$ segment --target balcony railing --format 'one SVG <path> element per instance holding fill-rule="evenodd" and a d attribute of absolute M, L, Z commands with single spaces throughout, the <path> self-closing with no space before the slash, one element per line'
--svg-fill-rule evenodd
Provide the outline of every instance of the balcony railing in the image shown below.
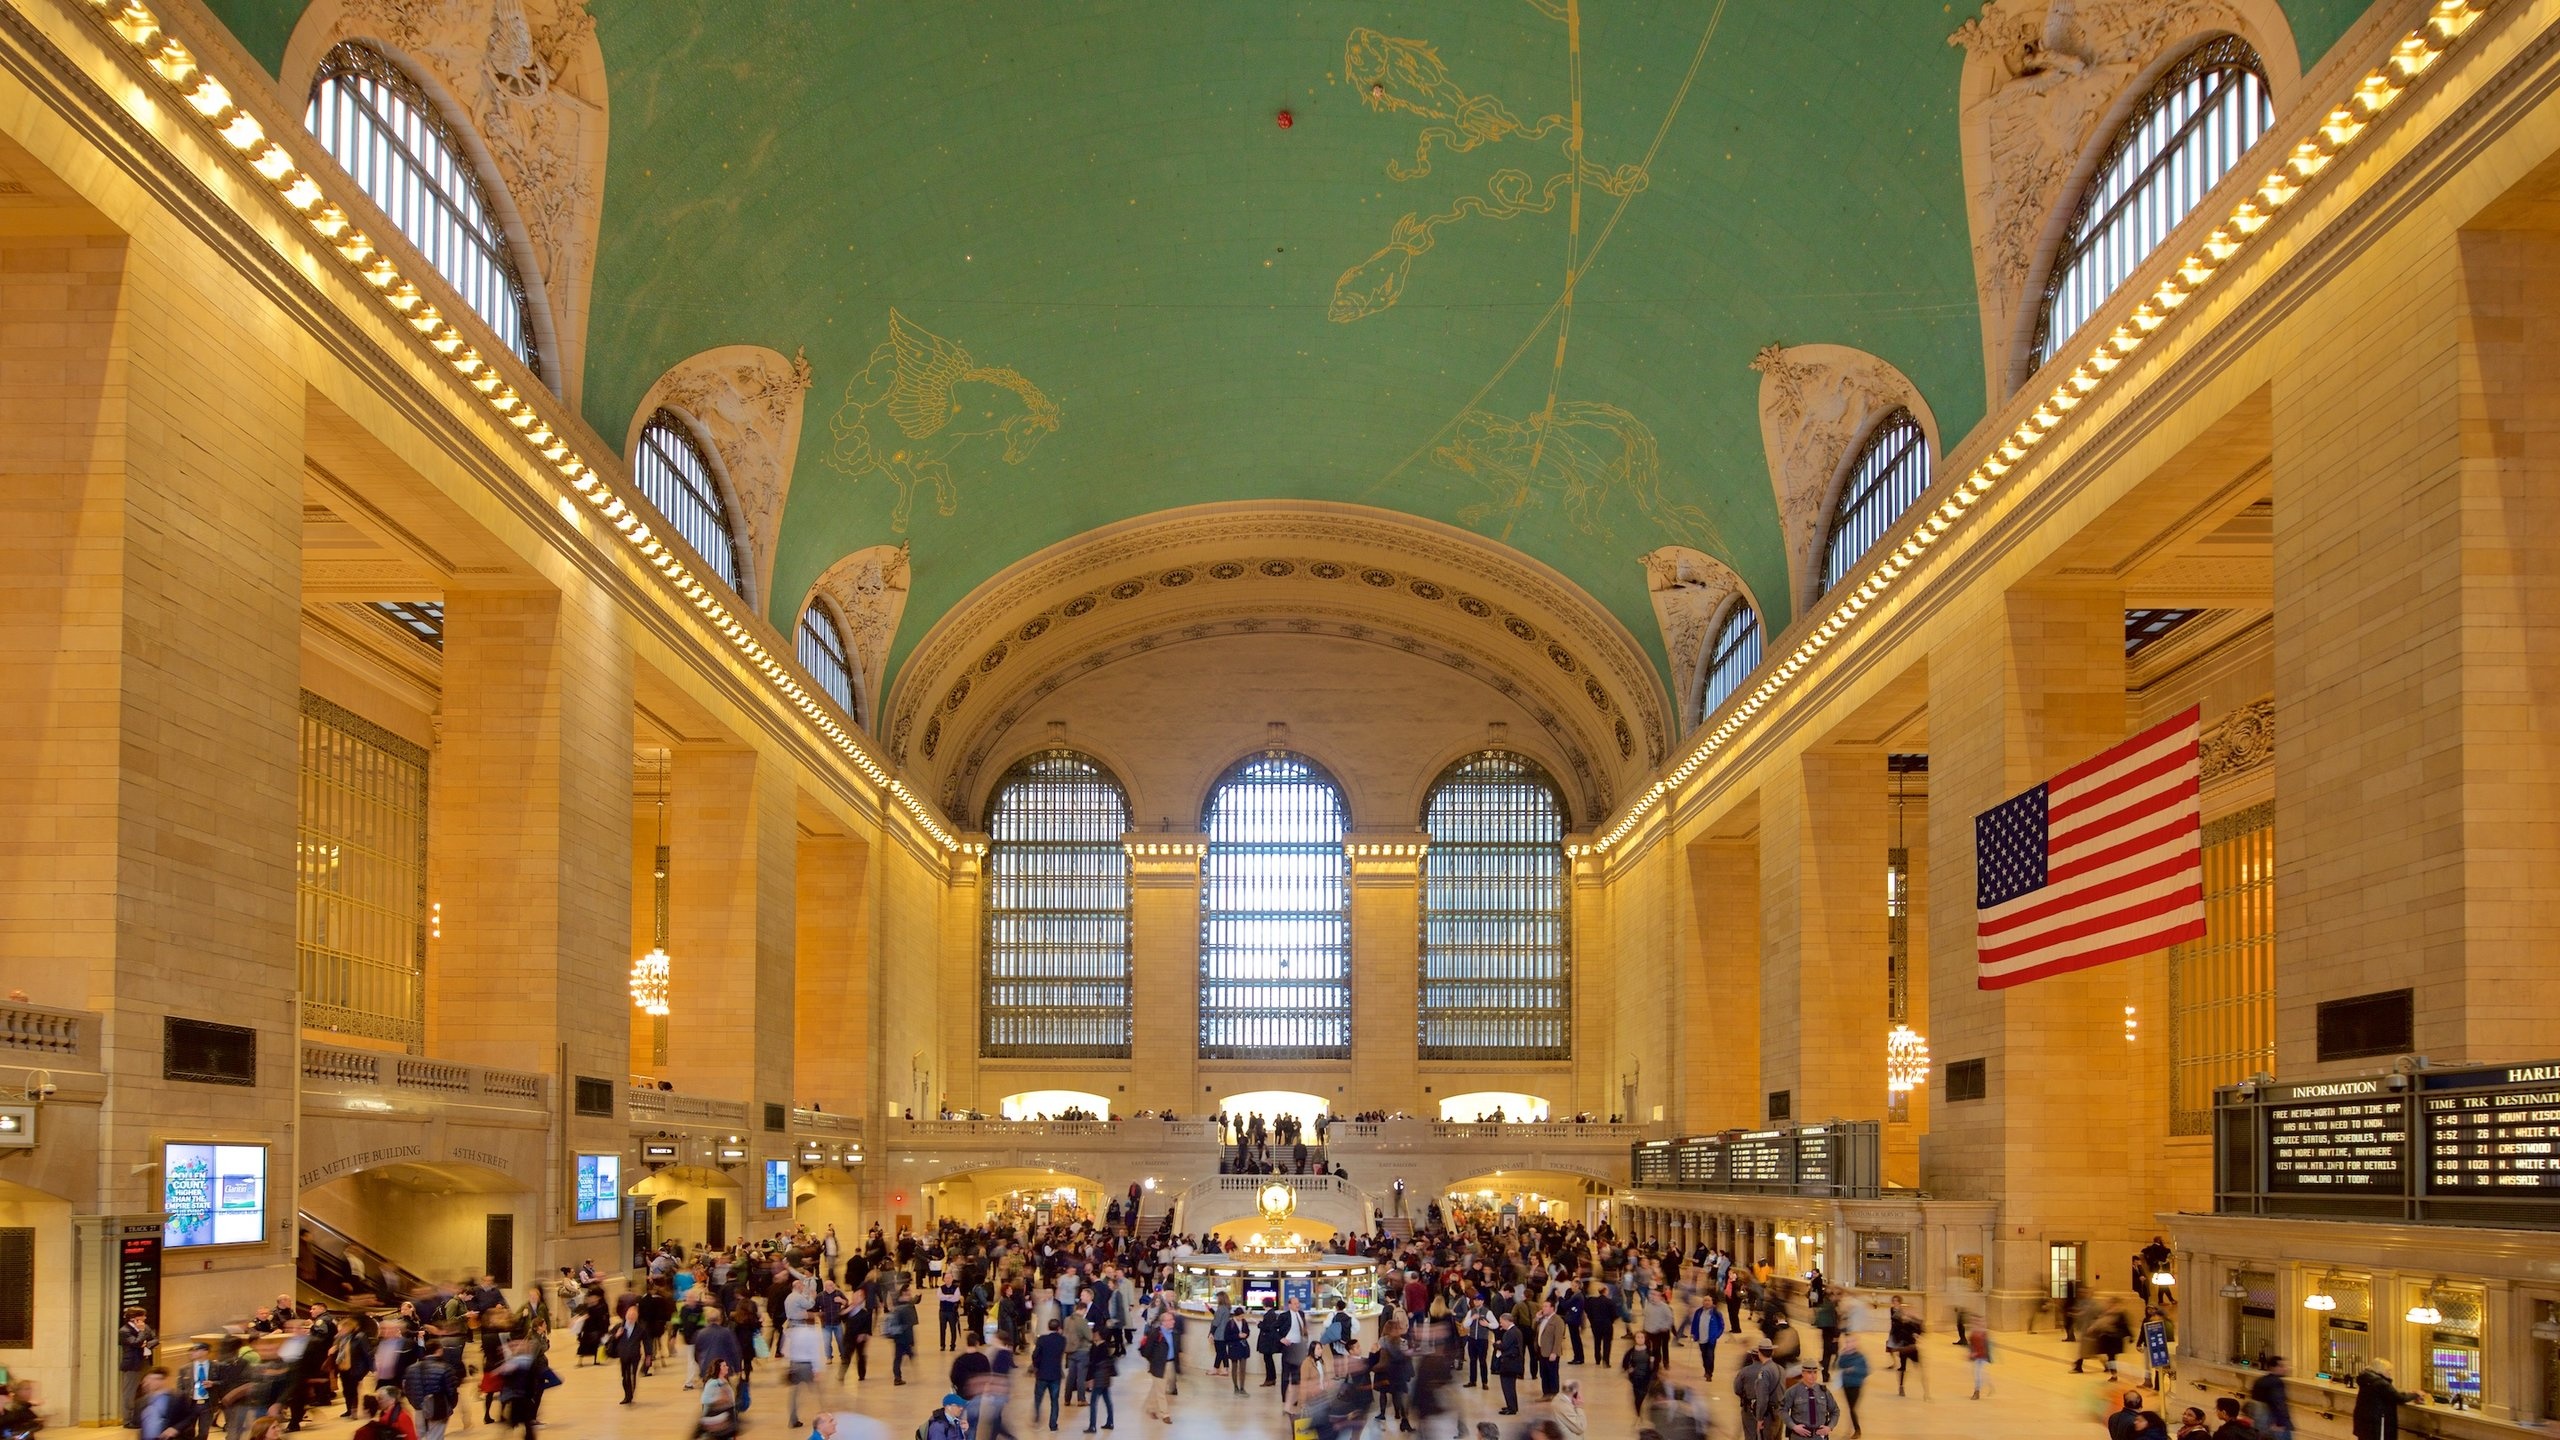
<path fill-rule="evenodd" d="M 100 1021 L 95 1013 L 8 1002 L 0 1004 L 0 1063 L 30 1067 L 93 1070 L 100 1068 Z"/>
<path fill-rule="evenodd" d="M 1583 1141 L 1606 1149 L 1646 1138 L 1648 1127 L 1643 1125 L 1564 1121 L 1485 1123 L 1433 1121 L 1415 1118 L 1380 1121 L 1333 1121 L 1327 1128 L 1326 1144 L 1340 1146 L 1346 1141 L 1457 1142 L 1502 1141 Z"/>
<path fill-rule="evenodd" d="M 1152 1119 L 1081 1121 L 978 1119 L 974 1120 L 911 1119 L 896 1122 L 891 1134 L 906 1139 L 948 1138 L 998 1142 L 1040 1138 L 1077 1138 L 1093 1140 L 1115 1140 L 1145 1144 L 1218 1142 L 1218 1129 L 1215 1121 L 1167 1121 Z"/>
<path fill-rule="evenodd" d="M 859 1139 L 863 1130 L 862 1122 L 858 1118 L 846 1114 L 794 1107 L 790 1115 L 790 1125 L 793 1132 L 831 1135 Z"/>
<path fill-rule="evenodd" d="M 632 1120 L 692 1121 L 742 1128 L 748 1124 L 749 1107 L 746 1102 L 711 1098 L 633 1085 L 627 1092 L 627 1109 Z"/>
<path fill-rule="evenodd" d="M 471 1100 L 514 1108 L 545 1108 L 549 1092 L 549 1077 L 542 1074 L 435 1061 L 412 1056 L 305 1043 L 301 1051 L 301 1070 L 306 1090 L 341 1091 L 390 1091 L 426 1096 Z"/>

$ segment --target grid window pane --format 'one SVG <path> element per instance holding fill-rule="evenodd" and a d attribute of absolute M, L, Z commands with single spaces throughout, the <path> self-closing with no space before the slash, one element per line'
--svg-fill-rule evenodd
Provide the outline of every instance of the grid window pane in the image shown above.
<path fill-rule="evenodd" d="M 307 692 L 301 717 L 297 850 L 297 955 L 305 1027 L 400 1043 L 414 1052 L 422 1048 L 427 798 L 426 752 Z"/>
<path fill-rule="evenodd" d="M 1862 448 L 1839 495 L 1830 524 L 1821 581 L 1824 592 L 1834 587 L 1930 485 L 1931 471 L 1926 435 L 1907 409 L 1896 409 L 1875 428 Z"/>
<path fill-rule="evenodd" d="M 1424 809 L 1428 844 L 1423 867 L 1419 1040 L 1421 1059 L 1562 1060 L 1570 1056 L 1570 965 L 1564 808 L 1548 776 L 1525 756 L 1487 751 L 1453 765 L 1436 784 Z"/>
<path fill-rule="evenodd" d="M 2175 946 L 2170 951 L 2170 1060 L 2172 1133 L 2203 1135 L 2211 1131 L 2215 1089 L 2275 1070 L 2275 888 L 2273 882 L 2273 805 L 2267 802 L 2207 824 L 2202 855 L 2207 930 L 2204 939 Z"/>
<path fill-rule="evenodd" d="M 2135 107 L 2107 151 L 2055 258 L 2043 300 L 2034 347 L 2035 364 L 2045 363 L 2165 240 L 2273 123 L 2272 102 L 2262 63 L 2254 50 L 2236 36 L 2223 35 L 2206 41 L 2173 65 Z"/>
<path fill-rule="evenodd" d="M 336 46 L 321 63 L 306 110 L 306 127 L 507 349 L 539 371 L 532 323 L 512 251 L 493 215 L 489 195 L 453 131 L 415 80 L 378 49 L 352 40 Z"/>
<path fill-rule="evenodd" d="M 1208 841 L 1202 867 L 1200 1054 L 1203 1058 L 1348 1059 L 1350 1020 L 1347 812 L 1338 785 L 1313 763 L 1293 754 L 1270 752 L 1239 763 L 1214 788 L 1203 824 Z"/>
<path fill-rule="evenodd" d="M 797 647 L 802 666 L 857 724 L 863 720 L 857 700 L 847 646 L 840 627 L 823 603 L 814 601 L 804 609 L 798 630 Z"/>
<path fill-rule="evenodd" d="M 986 1056 L 1125 1057 L 1130 1054 L 1132 1023 L 1129 867 L 1123 839 L 1130 819 L 1124 791 L 1110 773 L 1082 754 L 1058 749 L 1030 756 L 1014 765 L 997 786 L 989 820 L 982 1050 Z"/>
<path fill-rule="evenodd" d="M 744 595 L 743 567 L 718 479 L 687 425 L 670 411 L 659 410 L 643 428 L 631 467 L 640 491 L 730 589 Z"/>
<path fill-rule="evenodd" d="M 1758 614 L 1747 602 L 1737 601 L 1728 609 L 1715 634 L 1704 670 L 1703 693 L 1699 711 L 1700 720 L 1713 713 L 1758 666 L 1762 652 L 1762 637 Z"/>

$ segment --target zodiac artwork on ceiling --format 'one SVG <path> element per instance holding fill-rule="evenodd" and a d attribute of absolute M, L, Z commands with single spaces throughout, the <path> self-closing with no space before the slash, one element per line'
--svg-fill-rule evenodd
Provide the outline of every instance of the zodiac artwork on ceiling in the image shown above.
<path fill-rule="evenodd" d="M 1652 430 L 1623 408 L 1600 402 L 1566 400 L 1536 414 L 1513 418 L 1471 407 L 1433 450 L 1433 460 L 1443 468 L 1475 478 L 1492 492 L 1491 499 L 1460 509 L 1460 520 L 1480 529 L 1498 521 L 1505 536 L 1519 519 L 1554 496 L 1573 527 L 1607 541 L 1616 540 L 1609 513 L 1613 502 L 1623 497 L 1644 520 L 1690 544 L 1710 542 L 1713 528 L 1698 506 L 1670 503 L 1662 492 L 1659 448 Z"/>
<path fill-rule="evenodd" d="M 907 531 L 917 485 L 930 482 L 939 515 L 953 515 L 958 505 L 958 485 L 949 461 L 970 439 L 1000 436 L 1004 463 L 1020 465 L 1044 435 L 1059 428 L 1061 410 L 1040 388 L 1012 368 L 982 366 L 962 347 L 890 310 L 888 338 L 873 350 L 865 366 L 848 384 L 842 404 L 829 421 L 834 443 L 826 463 L 856 481 L 880 474 L 899 490 L 891 519 L 893 532 Z"/>
<path fill-rule="evenodd" d="M 1628 198 L 1644 189 L 1648 177 L 1642 165 L 1598 166 L 1583 157 L 1580 125 L 1557 113 L 1524 123 L 1497 96 L 1471 94 L 1460 88 L 1431 44 L 1355 27 L 1346 45 L 1344 72 L 1372 111 L 1413 115 L 1423 120 L 1412 161 L 1389 160 L 1386 173 L 1399 183 L 1427 178 L 1433 171 L 1435 150 L 1460 155 L 1509 140 L 1522 145 L 1550 144 L 1560 152 L 1565 168 L 1541 177 L 1513 166 L 1495 170 L 1479 192 L 1461 194 L 1438 213 L 1408 212 L 1393 224 L 1386 245 L 1338 278 L 1328 314 L 1335 323 L 1351 323 L 1391 309 L 1402 297 L 1413 261 L 1433 248 L 1439 228 L 1472 217 L 1495 220 L 1552 212 L 1569 189 L 1586 186 L 1615 198 Z M 1531 2 L 1544 15 L 1563 20 L 1565 7 Z"/>

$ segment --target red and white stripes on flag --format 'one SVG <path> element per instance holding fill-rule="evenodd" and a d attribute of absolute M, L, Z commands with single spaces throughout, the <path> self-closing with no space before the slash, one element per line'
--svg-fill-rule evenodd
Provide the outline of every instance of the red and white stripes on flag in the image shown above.
<path fill-rule="evenodd" d="M 2191 708 L 1977 817 L 1977 953 L 1979 989 L 1999 989 L 2168 947 L 2205 935 L 2200 832 L 2199 711 Z"/>

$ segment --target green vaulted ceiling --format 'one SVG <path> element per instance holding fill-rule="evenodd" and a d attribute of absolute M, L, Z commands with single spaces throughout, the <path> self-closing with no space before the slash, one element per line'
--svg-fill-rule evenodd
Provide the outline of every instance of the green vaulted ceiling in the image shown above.
<path fill-rule="evenodd" d="M 1584 585 L 1660 656 L 1639 555 L 1678 542 L 1725 557 L 1773 607 L 1788 593 L 1749 360 L 1766 343 L 1852 345 L 1892 361 L 1920 387 L 1950 441 L 1983 413 L 1982 361 L 1959 156 L 1955 27 L 1978 7 L 1921 0 L 1426 0 L 592 0 L 611 87 L 610 153 L 583 394 L 588 421 L 618 440 L 646 390 L 673 363 L 724 343 L 806 351 L 815 375 L 770 598 L 786 628 L 819 571 L 851 549 L 910 541 L 912 593 L 893 662 L 974 585 L 1033 550 L 1103 523 L 1209 499 L 1308 498 L 1389 506 L 1503 539 Z M 301 0 L 209 0 L 255 54 L 277 67 Z M 2285 0 L 2306 68 L 2361 11 L 2361 0 Z M 920 442 L 926 410 L 951 418 Z"/>

